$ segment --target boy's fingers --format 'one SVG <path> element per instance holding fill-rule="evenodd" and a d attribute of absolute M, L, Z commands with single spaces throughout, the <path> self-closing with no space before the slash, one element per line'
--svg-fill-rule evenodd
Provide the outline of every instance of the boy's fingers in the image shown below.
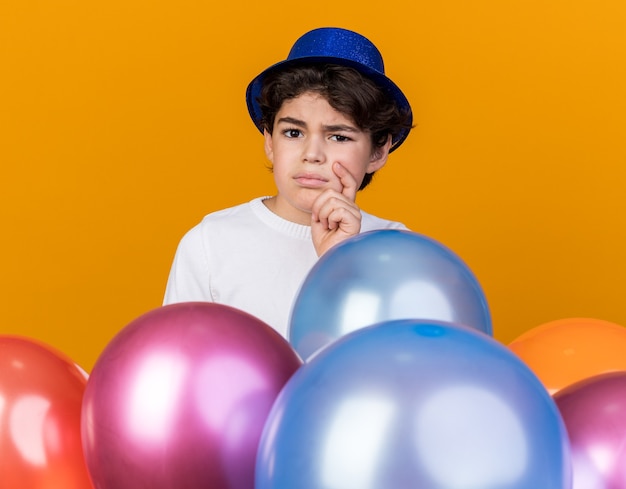
<path fill-rule="evenodd" d="M 341 193 L 346 197 L 352 201 L 355 201 L 358 188 L 357 187 L 357 183 L 353 176 L 338 162 L 334 162 L 333 169 L 334 172 L 340 180 L 342 187 Z"/>

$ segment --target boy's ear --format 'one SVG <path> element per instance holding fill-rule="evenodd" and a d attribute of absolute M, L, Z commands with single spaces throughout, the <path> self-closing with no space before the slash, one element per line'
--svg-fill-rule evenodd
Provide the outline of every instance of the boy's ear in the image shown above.
<path fill-rule="evenodd" d="M 366 173 L 372 173 L 380 169 L 384 166 L 387 161 L 392 140 L 392 136 L 389 134 L 387 141 L 383 146 L 374 148 L 370 158 L 370 162 L 367 168 Z"/>
<path fill-rule="evenodd" d="M 268 129 L 264 129 L 264 147 L 266 155 L 269 161 L 273 163 L 273 146 L 272 135 L 266 130 Z"/>

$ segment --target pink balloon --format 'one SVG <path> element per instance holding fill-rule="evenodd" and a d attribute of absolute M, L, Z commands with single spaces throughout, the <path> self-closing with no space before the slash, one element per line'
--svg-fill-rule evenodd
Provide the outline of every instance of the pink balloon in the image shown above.
<path fill-rule="evenodd" d="M 96 489 L 174 488 L 253 489 L 255 458 L 260 436 L 271 406 L 283 386 L 301 364 L 301 360 L 286 340 L 262 321 L 240 310 L 219 304 L 198 302 L 168 305 L 150 312 L 134 320 L 116 336 L 99 357 L 87 382 L 82 409 L 82 438 L 89 471 Z"/>
<path fill-rule="evenodd" d="M 567 428 L 571 447 L 573 470 L 573 489 L 626 489 L 626 409 L 626 372 L 622 371 L 594 376 L 575 383 L 555 394 L 554 398 Z"/>

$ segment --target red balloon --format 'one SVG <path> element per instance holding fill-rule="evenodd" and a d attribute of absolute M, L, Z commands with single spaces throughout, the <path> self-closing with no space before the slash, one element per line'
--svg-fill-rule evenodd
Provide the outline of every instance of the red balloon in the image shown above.
<path fill-rule="evenodd" d="M 262 430 L 271 407 L 280 390 L 301 364 L 301 360 L 286 340 L 264 322 L 240 310 L 219 304 L 195 302 L 169 305 L 149 312 L 133 321 L 116 336 L 99 357 L 90 375 L 84 397 L 82 430 L 87 464 L 95 486 L 99 489 L 174 488 L 253 489 L 256 454 Z"/>
<path fill-rule="evenodd" d="M 86 384 L 85 376 L 73 361 L 48 346 L 30 339 L 12 336 L 0 336 L 0 485 L 4 488 L 37 489 L 92 489 L 81 445 L 80 421 L 82 400 Z"/>
<path fill-rule="evenodd" d="M 610 489 L 626 489 L 626 413 L 626 371 L 598 375 L 575 383 L 555 394 L 554 398 L 566 426 L 570 441 L 573 470 L 573 489 L 605 488 Z"/>

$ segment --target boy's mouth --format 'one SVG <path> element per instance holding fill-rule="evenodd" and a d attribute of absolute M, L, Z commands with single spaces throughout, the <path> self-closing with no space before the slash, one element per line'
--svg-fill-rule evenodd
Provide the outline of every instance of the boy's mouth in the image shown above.
<path fill-rule="evenodd" d="M 319 188 L 324 186 L 328 183 L 328 179 L 318 174 L 312 173 L 299 173 L 294 176 L 294 180 L 300 185 L 304 187 L 315 188 Z"/>

